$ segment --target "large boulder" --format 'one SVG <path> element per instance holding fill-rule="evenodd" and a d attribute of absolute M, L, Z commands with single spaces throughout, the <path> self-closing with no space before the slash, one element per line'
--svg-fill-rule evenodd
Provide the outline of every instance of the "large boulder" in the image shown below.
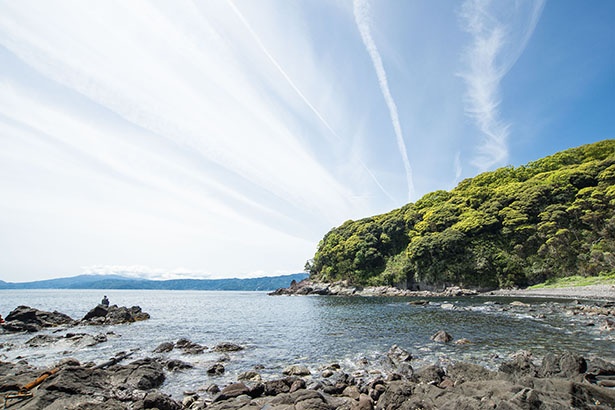
<path fill-rule="evenodd" d="M 11 312 L 7 316 L 2 326 L 5 330 L 13 332 L 35 332 L 45 328 L 54 327 L 64 325 L 74 325 L 76 322 L 69 316 L 63 313 L 55 311 L 53 312 L 44 311 L 22 305 L 18 307 Z"/>
<path fill-rule="evenodd" d="M 95 325 L 116 325 L 150 319 L 150 315 L 142 310 L 140 306 L 126 307 L 118 307 L 117 305 L 107 306 L 99 304 L 88 312 L 81 320 L 82 324 Z"/>

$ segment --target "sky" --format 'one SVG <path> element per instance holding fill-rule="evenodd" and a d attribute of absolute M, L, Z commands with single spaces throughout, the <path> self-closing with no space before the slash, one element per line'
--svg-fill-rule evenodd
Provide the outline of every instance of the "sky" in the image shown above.
<path fill-rule="evenodd" d="M 518 166 L 561 150 L 615 137 L 615 2 L 611 0 L 469 0 L 461 1 L 344 0 L 72 1 L 23 0 L 0 2 L 0 280 L 19 282 L 82 274 L 121 274 L 149 279 L 251 277 L 301 272 L 327 231 L 345 221 L 388 212 L 437 189 L 451 190 L 459 181 L 502 166 Z"/>

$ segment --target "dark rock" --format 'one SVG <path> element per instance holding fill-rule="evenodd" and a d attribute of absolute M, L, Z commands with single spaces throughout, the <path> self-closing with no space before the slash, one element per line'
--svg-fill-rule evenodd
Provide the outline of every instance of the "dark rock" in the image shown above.
<path fill-rule="evenodd" d="M 453 337 L 445 331 L 441 330 L 432 335 L 430 340 L 441 343 L 447 343 L 453 340 Z"/>
<path fill-rule="evenodd" d="M 153 350 L 153 353 L 165 353 L 169 352 L 173 350 L 175 346 L 173 343 L 169 342 L 164 342 L 159 345 Z"/>
<path fill-rule="evenodd" d="M 113 370 L 112 381 L 117 385 L 126 385 L 141 390 L 148 390 L 159 387 L 165 381 L 165 376 L 162 367 L 160 363 L 150 358 L 146 358 L 137 360 L 127 365 L 123 366 L 116 365 Z"/>
<path fill-rule="evenodd" d="M 207 369 L 207 373 L 210 375 L 216 376 L 224 374 L 225 370 L 224 366 L 222 364 L 218 363 L 216 363 L 209 368 Z"/>
<path fill-rule="evenodd" d="M 104 306 L 106 305 L 99 304 L 88 312 L 81 320 L 86 321 L 95 318 L 101 317 L 105 318 L 108 313 L 109 306 Z"/>
<path fill-rule="evenodd" d="M 168 370 L 174 371 L 179 370 L 189 369 L 195 367 L 191 364 L 177 359 L 173 359 L 166 362 L 166 366 Z"/>
<path fill-rule="evenodd" d="M 224 343 L 220 343 L 213 348 L 214 351 L 219 352 L 234 352 L 239 351 L 244 349 L 244 348 L 236 344 L 235 344 L 228 342 L 222 342 Z"/>
<path fill-rule="evenodd" d="M 265 387 L 264 394 L 268 396 L 275 396 L 279 395 L 283 393 L 288 393 L 290 389 L 290 384 L 288 384 L 283 380 L 271 380 L 264 383 Z"/>
<path fill-rule="evenodd" d="M 205 351 L 207 347 L 191 341 L 185 338 L 181 338 L 175 343 L 175 347 L 181 349 L 184 353 L 191 354 L 199 354 Z"/>
<path fill-rule="evenodd" d="M 62 325 L 74 325 L 75 321 L 67 315 L 56 311 L 50 312 L 40 310 L 23 305 L 18 307 L 11 312 L 7 316 L 2 326 L 5 330 L 13 332 L 19 332 L 23 331 L 30 332 L 35 332 L 45 328 L 54 327 Z"/>
<path fill-rule="evenodd" d="M 409 377 L 413 375 L 413 370 L 409 362 L 412 360 L 412 355 L 407 351 L 395 344 L 389 350 L 386 355 L 387 360 L 390 366 L 394 372 L 399 374 L 405 377 Z"/>
<path fill-rule="evenodd" d="M 221 392 L 215 397 L 213 401 L 216 402 L 226 400 L 230 398 L 234 398 L 243 395 L 248 395 L 250 392 L 250 388 L 245 385 L 246 384 L 240 383 L 234 383 L 230 385 L 223 388 Z"/>
<path fill-rule="evenodd" d="M 414 378 L 421 383 L 432 384 L 439 385 L 442 381 L 446 372 L 439 366 L 432 365 L 420 369 L 414 374 Z"/>
<path fill-rule="evenodd" d="M 130 308 L 124 307 L 118 307 L 117 305 L 107 306 L 99 304 L 88 312 L 81 321 L 83 324 L 94 325 L 115 325 L 128 323 L 132 323 L 136 321 L 146 320 L 150 318 L 149 314 L 142 311 L 141 307 L 137 306 L 134 306 Z"/>
<path fill-rule="evenodd" d="M 158 391 L 151 391 L 153 392 L 148 392 L 143 401 L 144 407 L 146 409 L 171 410 L 182 410 L 182 405 L 178 403 L 169 396 Z"/>

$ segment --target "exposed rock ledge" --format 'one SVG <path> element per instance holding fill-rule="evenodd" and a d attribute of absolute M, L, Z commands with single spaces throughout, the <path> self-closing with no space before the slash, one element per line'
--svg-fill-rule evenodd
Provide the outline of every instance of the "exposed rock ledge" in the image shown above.
<path fill-rule="evenodd" d="M 399 296 L 422 297 L 443 297 L 466 296 L 478 295 L 478 291 L 456 287 L 449 287 L 440 291 L 415 291 L 386 286 L 370 286 L 364 287 L 351 285 L 346 281 L 342 281 L 330 283 L 318 282 L 307 279 L 300 282 L 293 281 L 289 288 L 280 288 L 268 295 L 323 295 L 346 296 Z"/>
<path fill-rule="evenodd" d="M 5 323 L 1 324 L 3 329 L 10 332 L 36 332 L 42 329 L 59 326 L 94 325 L 115 325 L 149 319 L 150 315 L 142 310 L 140 306 L 134 306 L 130 308 L 114 305 L 110 306 L 98 305 L 92 309 L 80 320 L 75 320 L 63 313 L 57 311 L 49 312 L 40 310 L 27 306 L 19 306 L 7 315 Z"/>

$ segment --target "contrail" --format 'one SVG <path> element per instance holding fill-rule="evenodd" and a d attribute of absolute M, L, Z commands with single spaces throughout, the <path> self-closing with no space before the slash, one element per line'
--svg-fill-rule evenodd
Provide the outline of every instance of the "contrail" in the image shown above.
<path fill-rule="evenodd" d="M 388 107 L 397 141 L 398 148 L 404 164 L 407 180 L 409 201 L 413 199 L 415 191 L 413 180 L 413 172 L 408 158 L 407 151 L 402 132 L 397 109 L 395 102 L 390 92 L 386 72 L 384 68 L 380 54 L 371 35 L 369 20 L 369 5 L 367 0 L 354 0 L 353 5 L 354 16 L 356 24 L 359 30 L 365 47 L 370 56 L 378 78 L 380 88 L 386 103 Z"/>
<path fill-rule="evenodd" d="M 277 61 L 269 52 L 258 36 L 244 17 L 231 0 L 227 0 L 227 3 L 232 10 L 242 23 L 261 50 L 280 73 L 291 87 L 331 133 L 334 136 L 339 140 L 343 140 L 339 134 L 335 131 L 321 114 L 294 83 Z M 362 160 L 359 159 L 359 163 L 379 188 L 393 203 L 397 202 L 392 196 L 381 184 L 376 177 Z"/>

